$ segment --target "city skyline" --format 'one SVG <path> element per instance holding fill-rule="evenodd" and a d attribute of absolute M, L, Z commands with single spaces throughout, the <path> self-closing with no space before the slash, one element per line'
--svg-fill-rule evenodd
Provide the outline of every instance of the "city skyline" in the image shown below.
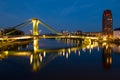
<path fill-rule="evenodd" d="M 81 30 L 86 32 L 89 31 L 102 31 L 102 17 L 104 10 L 111 10 L 111 11 L 113 15 L 113 29 L 116 28 L 120 27 L 119 21 L 120 19 L 120 11 L 118 10 L 116 10 L 120 8 L 119 4 L 120 2 L 119 0 L 113 0 L 109 1 L 107 0 L 103 1 L 99 0 L 98 1 L 94 0 L 91 1 L 87 0 L 81 0 L 83 1 L 75 0 L 65 0 L 67 1 L 61 0 L 40 0 L 32 1 L 34 0 L 29 0 L 29 2 L 24 0 L 19 1 L 15 0 L 10 0 L 12 1 L 6 0 L 1 0 L 0 3 L 0 23 L 0 28 L 4 28 L 14 26 L 28 19 L 35 17 L 41 20 L 55 29 L 60 32 L 62 30 L 67 30 L 71 32 L 72 31 Z M 49 31 L 40 26 L 40 29 L 42 29 L 42 31 L 47 31 L 45 32 Z M 23 30 L 33 29 L 31 28 L 33 27 L 28 27 Z"/>

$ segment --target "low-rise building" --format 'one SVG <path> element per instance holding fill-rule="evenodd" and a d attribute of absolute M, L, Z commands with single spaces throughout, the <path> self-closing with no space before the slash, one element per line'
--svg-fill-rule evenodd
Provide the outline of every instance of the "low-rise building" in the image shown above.
<path fill-rule="evenodd" d="M 120 28 L 116 28 L 115 30 L 114 28 L 113 34 L 113 38 L 116 39 L 120 39 Z"/>
<path fill-rule="evenodd" d="M 83 33 L 87 36 L 91 36 L 100 37 L 102 34 L 102 32 L 85 32 Z"/>

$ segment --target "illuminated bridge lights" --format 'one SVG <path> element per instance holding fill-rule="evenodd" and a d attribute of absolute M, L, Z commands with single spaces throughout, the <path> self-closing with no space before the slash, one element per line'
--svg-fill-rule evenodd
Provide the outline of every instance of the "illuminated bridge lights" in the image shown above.
<path fill-rule="evenodd" d="M 7 39 L 5 38 L 0 38 L 1 42 L 3 40 L 15 40 L 19 39 L 17 40 L 24 39 L 31 39 L 35 36 L 26 35 L 22 35 L 24 36 L 10 36 L 9 38 L 9 35 Z M 55 38 L 60 39 L 60 38 L 63 39 L 61 38 L 65 39 L 69 39 L 69 38 L 69 37 L 62 35 L 64 36 L 59 36 L 55 35 L 57 36 L 45 35 L 39 35 L 41 36 L 37 36 L 35 37 L 44 38 L 53 38 L 57 39 Z M 70 38 L 72 39 L 78 39 L 76 38 L 80 39 L 78 38 L 83 39 L 89 39 L 98 40 L 98 38 L 96 37 L 88 37 L 90 38 L 86 37 L 81 37 L 71 36 Z M 80 41 L 76 42 L 76 43 L 80 43 L 78 42 Z M 69 40 L 68 41 L 69 43 Z M 71 39 L 71 41 L 72 41 L 72 40 Z"/>
<path fill-rule="evenodd" d="M 34 37 L 35 36 L 37 36 L 40 38 L 56 38 L 54 39 L 58 38 L 56 39 L 63 38 L 70 39 L 71 38 L 75 38 L 73 39 L 77 38 L 86 39 L 84 38 L 90 39 L 94 39 L 98 40 L 98 37 L 88 37 L 84 36 L 70 35 L 63 35 L 60 33 L 59 33 L 55 30 L 40 20 L 36 18 L 31 18 L 33 19 L 30 19 L 18 25 L 14 26 L 16 28 L 18 27 L 22 28 L 24 27 L 20 27 L 24 25 L 26 28 L 27 25 L 25 24 L 28 24 L 32 23 L 33 24 L 33 28 L 32 33 L 33 31 L 33 36 L 26 36 L 28 35 L 20 36 L 7 36 L 9 35 L 5 36 L 8 38 L 6 39 L 5 37 L 1 38 L 0 39 L 1 40 L 6 40 L 4 39 L 8 40 L 15 40 L 20 39 L 18 40 L 23 39 L 30 39 Z M 56 36 L 46 35 L 38 36 L 39 34 L 37 33 L 39 33 L 38 26 L 39 24 L 43 25 L 43 26 L 51 31 L 56 34 L 58 34 Z"/>

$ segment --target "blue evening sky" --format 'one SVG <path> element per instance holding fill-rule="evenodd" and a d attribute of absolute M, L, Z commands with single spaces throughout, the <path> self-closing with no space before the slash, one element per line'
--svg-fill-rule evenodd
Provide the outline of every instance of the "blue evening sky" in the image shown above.
<path fill-rule="evenodd" d="M 34 17 L 39 19 L 51 26 L 58 31 L 65 30 L 72 32 L 72 31 L 81 30 L 84 32 L 89 31 L 101 31 L 102 29 L 102 19 L 103 11 L 107 9 L 111 10 L 113 15 L 113 28 L 115 28 L 120 27 L 120 0 L 0 0 L 0 28 L 12 26 L 16 25 L 29 19 Z M 28 30 L 32 29 L 32 26 L 29 26 L 23 29 L 26 31 L 30 31 Z M 44 28 L 42 27 L 44 26 L 40 26 L 40 30 L 41 28 L 43 32 L 48 32 L 48 30 Z"/>

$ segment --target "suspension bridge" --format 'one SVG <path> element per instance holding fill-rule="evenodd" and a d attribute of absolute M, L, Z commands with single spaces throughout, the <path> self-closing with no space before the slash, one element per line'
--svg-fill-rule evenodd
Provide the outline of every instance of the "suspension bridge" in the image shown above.
<path fill-rule="evenodd" d="M 33 31 L 32 35 L 9 35 L 14 32 L 16 31 L 14 30 L 9 32 L 4 35 L 2 36 L 4 37 L 0 37 L 0 40 L 4 42 L 2 44 L 1 42 L 0 49 L 1 47 L 4 48 L 9 45 L 29 43 L 27 41 L 31 40 L 32 38 L 33 42 L 33 51 L 13 51 L 9 50 L 11 51 L 5 50 L 1 51 L 0 55 L 0 59 L 4 59 L 9 56 L 29 56 L 30 58 L 30 64 L 33 64 L 33 70 L 35 70 L 41 66 L 39 65 L 43 65 L 41 67 L 45 66 L 48 63 L 52 60 L 59 55 L 66 55 L 66 58 L 68 58 L 68 54 L 69 55 L 71 51 L 75 51 L 81 49 L 81 46 L 79 47 L 62 48 L 58 49 L 48 50 L 43 50 L 39 49 L 39 37 L 40 39 L 43 38 L 56 38 L 60 39 L 58 38 L 62 39 L 60 38 L 69 39 L 80 39 L 78 38 L 83 39 L 93 39 L 97 40 L 99 38 L 95 37 L 80 36 L 74 35 L 62 35 L 62 34 L 58 32 L 54 29 L 40 20 L 35 18 L 31 18 L 33 19 L 30 19 L 22 23 L 12 27 L 15 28 L 18 30 L 19 30 L 30 25 L 31 24 L 33 24 Z M 40 24 L 55 34 L 57 35 L 39 35 L 39 31 L 38 28 L 39 26 L 38 25 Z M 46 55 L 44 54 L 49 53 L 52 52 L 56 53 L 56 52 L 59 54 L 51 54 L 47 59 L 42 61 L 43 62 L 38 62 L 41 61 L 43 57 L 42 55 Z M 90 45 L 86 47 L 91 47 L 91 48 L 94 46 Z M 21 39 L 24 40 L 22 39 L 26 39 L 25 41 L 21 41 Z M 80 52 L 79 53 L 80 55 Z"/>
<path fill-rule="evenodd" d="M 32 35 L 8 35 L 15 32 L 17 30 L 13 30 L 7 33 L 1 37 L 0 36 L 0 40 L 4 40 L 2 41 L 7 40 L 15 40 L 20 39 L 18 40 L 23 39 L 28 39 L 36 37 L 43 38 L 73 38 L 71 39 L 76 38 L 89 39 L 93 39 L 98 40 L 98 37 L 92 37 L 84 36 L 70 35 L 64 35 L 61 33 L 60 33 L 48 25 L 42 21 L 36 18 L 31 18 L 33 19 L 30 19 L 26 21 L 15 26 L 12 27 L 18 30 L 19 30 L 30 25 L 31 24 L 33 24 L 32 28 L 33 26 L 33 31 Z M 52 36 L 54 35 L 39 35 L 39 28 L 38 30 L 39 25 L 38 27 L 39 24 L 51 31 L 53 33 L 57 35 Z"/>

